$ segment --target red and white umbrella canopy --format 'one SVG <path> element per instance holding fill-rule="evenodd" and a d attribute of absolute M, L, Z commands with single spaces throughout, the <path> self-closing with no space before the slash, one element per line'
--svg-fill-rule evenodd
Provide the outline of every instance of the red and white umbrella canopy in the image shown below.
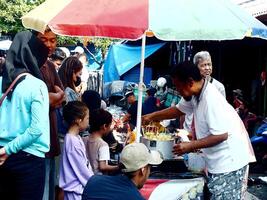
<path fill-rule="evenodd" d="M 47 25 L 57 34 L 61 35 L 76 36 L 91 36 L 106 37 L 126 39 L 139 39 L 143 35 L 145 31 L 152 31 L 155 36 L 162 40 L 182 41 L 187 40 L 220 40 L 241 39 L 246 36 L 251 37 L 258 37 L 267 39 L 267 31 L 266 26 L 236 5 L 228 0 L 131 0 L 48 0 L 22 17 L 22 24 L 27 28 L 33 29 L 40 32 L 44 31 Z"/>
<path fill-rule="evenodd" d="M 241 39 L 246 36 L 251 37 L 257 37 L 267 39 L 267 30 L 266 26 L 236 5 L 228 0 L 128 0 L 48 0 L 22 17 L 22 23 L 26 27 L 43 33 L 48 25 L 53 32 L 60 35 L 75 36 L 91 36 L 106 37 L 137 40 L 142 37 L 146 31 L 151 31 L 158 39 L 172 41 L 199 40 L 222 40 Z M 144 66 L 144 60 L 145 38 L 143 36 L 141 59 L 140 77 L 138 102 L 137 131 L 137 139 L 140 135 L 141 125 L 142 89 Z"/>
<path fill-rule="evenodd" d="M 148 14 L 148 0 L 137 0 L 133 1 L 129 0 L 48 0 L 21 18 L 24 27 L 33 29 L 42 32 L 44 31 L 47 25 L 56 33 L 61 35 L 76 36 L 93 36 L 129 39 L 135 39 L 140 38 L 148 27 L 148 22 L 147 18 Z"/>

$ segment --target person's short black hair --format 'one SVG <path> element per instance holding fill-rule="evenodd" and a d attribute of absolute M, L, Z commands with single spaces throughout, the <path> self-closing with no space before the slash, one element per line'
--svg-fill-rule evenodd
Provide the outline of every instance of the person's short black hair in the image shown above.
<path fill-rule="evenodd" d="M 122 172 L 124 171 L 122 170 L 127 168 L 121 163 L 119 163 L 119 166 L 118 164 L 120 172 L 130 179 L 133 179 L 135 176 L 136 171 L 130 172 Z"/>
<path fill-rule="evenodd" d="M 66 57 L 66 56 L 65 52 L 61 49 L 57 47 L 50 57 L 53 61 L 58 60 L 63 61 Z"/>
<path fill-rule="evenodd" d="M 133 91 L 129 91 L 125 93 L 125 98 L 127 98 L 131 96 L 135 96 Z"/>
<path fill-rule="evenodd" d="M 63 117 L 65 122 L 66 122 L 69 128 L 71 126 L 76 123 L 74 122 L 78 119 L 84 119 L 85 115 L 86 117 L 86 112 L 89 110 L 86 105 L 86 104 L 80 101 L 69 101 L 63 108 Z"/>
<path fill-rule="evenodd" d="M 102 126 L 106 124 L 108 124 L 107 125 L 112 123 L 112 115 L 107 111 L 103 109 L 96 109 L 90 113 L 90 118 L 89 122 L 90 126 L 90 133 L 97 131 L 99 131 L 101 127 Z"/>
<path fill-rule="evenodd" d="M 149 97 L 150 96 L 154 96 L 156 94 L 157 90 L 156 88 L 150 88 L 146 91 Z"/>
<path fill-rule="evenodd" d="M 86 104 L 90 111 L 92 111 L 96 109 L 100 109 L 101 105 L 101 99 L 100 95 L 97 91 L 91 90 L 86 90 L 82 95 L 82 101 Z"/>
<path fill-rule="evenodd" d="M 199 69 L 196 65 L 191 62 L 187 61 L 183 62 L 181 62 L 178 64 L 173 66 L 171 71 L 171 75 L 173 79 L 177 79 L 182 82 L 185 83 L 191 78 L 195 81 L 199 81 L 203 78 L 202 77 L 200 73 Z"/>
<path fill-rule="evenodd" d="M 31 30 L 32 34 L 36 36 L 40 33 L 42 33 L 32 29 L 31 28 L 30 32 Z M 44 32 L 45 33 L 53 31 L 50 29 L 51 28 L 47 26 Z"/>

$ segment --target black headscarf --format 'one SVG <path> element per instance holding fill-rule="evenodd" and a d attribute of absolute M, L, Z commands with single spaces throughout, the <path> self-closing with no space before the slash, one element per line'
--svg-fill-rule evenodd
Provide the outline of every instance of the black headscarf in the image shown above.
<path fill-rule="evenodd" d="M 42 75 L 40 71 L 40 67 L 44 64 L 47 59 L 48 55 L 48 48 L 44 45 L 42 41 L 29 31 L 22 31 L 24 32 L 17 33 L 15 37 L 7 54 L 6 61 L 3 68 L 3 73 L 2 92 L 5 92 L 15 78 L 20 74 L 24 72 L 27 72 L 38 78 L 42 80 Z"/>

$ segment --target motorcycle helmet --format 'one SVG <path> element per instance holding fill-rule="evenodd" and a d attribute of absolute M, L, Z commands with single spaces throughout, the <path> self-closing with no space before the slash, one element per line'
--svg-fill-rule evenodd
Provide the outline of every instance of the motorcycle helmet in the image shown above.
<path fill-rule="evenodd" d="M 160 88 L 162 88 L 166 85 L 167 81 L 164 77 L 159 77 L 161 78 L 158 78 L 157 82 L 157 86 Z"/>

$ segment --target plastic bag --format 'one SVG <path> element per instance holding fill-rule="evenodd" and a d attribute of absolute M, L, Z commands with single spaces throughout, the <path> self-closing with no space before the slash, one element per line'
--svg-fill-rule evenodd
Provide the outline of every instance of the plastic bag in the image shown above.
<path fill-rule="evenodd" d="M 206 166 L 204 158 L 202 153 L 189 153 L 188 156 L 188 168 L 190 171 L 197 172 L 201 172 L 205 170 Z"/>

